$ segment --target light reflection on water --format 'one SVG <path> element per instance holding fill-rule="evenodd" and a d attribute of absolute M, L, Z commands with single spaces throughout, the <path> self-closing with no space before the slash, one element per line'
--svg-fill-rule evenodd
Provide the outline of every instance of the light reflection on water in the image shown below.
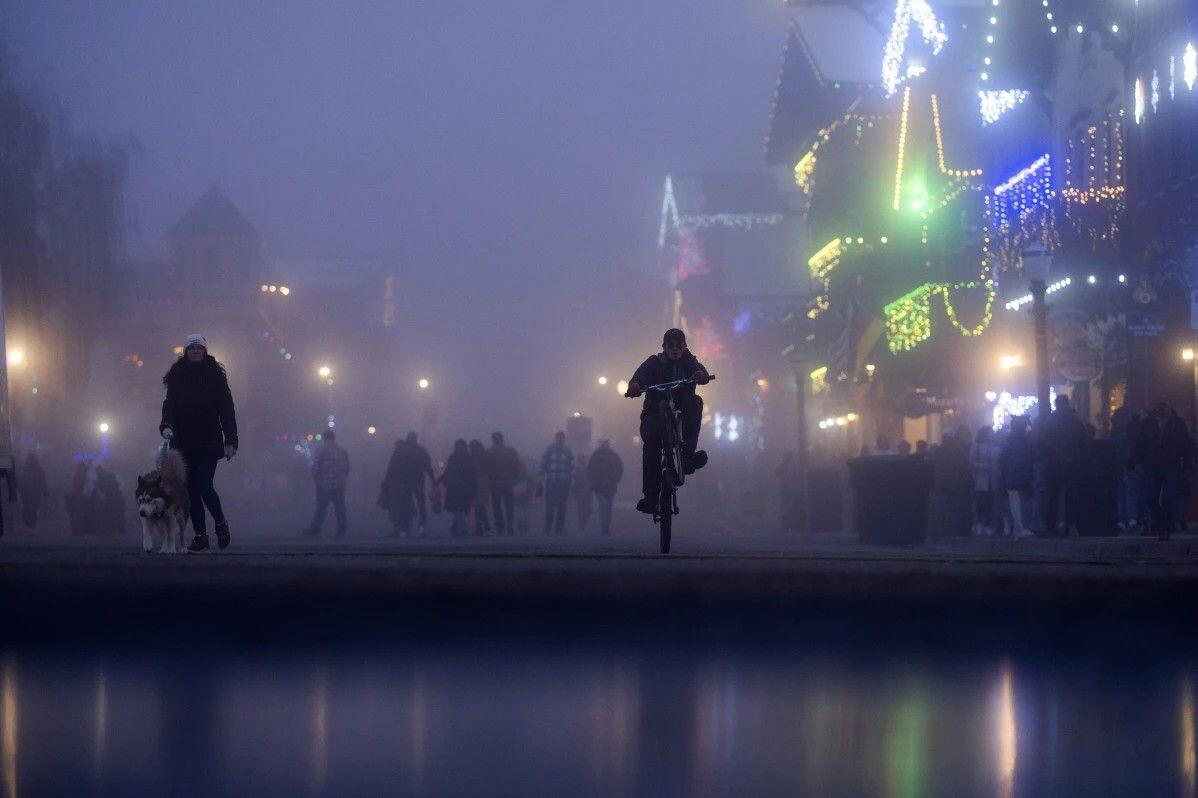
<path fill-rule="evenodd" d="M 702 654 L 672 656 L 660 650 L 489 650 L 484 655 L 453 647 L 400 651 L 347 651 L 307 655 L 79 656 L 8 652 L 0 659 L 3 797 L 75 793 L 282 795 L 398 794 L 403 795 L 882 795 L 897 798 L 928 795 L 1195 794 L 1194 686 L 1189 668 L 1147 669 L 1128 675 L 1013 661 L 859 661 L 860 657 Z"/>

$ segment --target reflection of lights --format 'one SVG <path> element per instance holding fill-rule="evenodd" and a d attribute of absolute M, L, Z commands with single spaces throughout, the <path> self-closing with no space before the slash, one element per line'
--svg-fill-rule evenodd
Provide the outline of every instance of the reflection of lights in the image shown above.
<path fill-rule="evenodd" d="M 1183 795 L 1187 798 L 1194 798 L 1196 785 L 1196 771 L 1194 689 L 1191 677 L 1187 672 L 1183 678 L 1181 687 L 1180 728 L 1181 749 L 1180 766 L 1183 783 Z"/>
<path fill-rule="evenodd" d="M 985 392 L 984 396 L 987 402 L 995 402 L 998 396 L 997 392 L 991 390 Z"/>
<path fill-rule="evenodd" d="M 770 386 L 769 382 L 767 378 L 762 377 L 756 380 L 756 384 L 759 390 L 764 391 L 768 391 Z"/>
<path fill-rule="evenodd" d="M 572 414 L 574 418 L 581 418 L 582 415 L 580 411 L 576 411 Z"/>
<path fill-rule="evenodd" d="M 108 691 L 105 671 L 102 666 L 97 674 L 96 685 L 95 716 L 95 734 L 94 767 L 97 774 L 101 774 L 105 759 L 107 746 L 108 712 Z"/>
<path fill-rule="evenodd" d="M 876 370 L 876 365 L 872 364 L 866 364 L 865 368 L 868 376 L 872 378 Z"/>
<path fill-rule="evenodd" d="M 1090 285 L 1095 285 L 1097 282 L 1097 278 L 1095 274 L 1090 274 L 1087 278 L 1087 283 Z"/>
<path fill-rule="evenodd" d="M 108 422 L 99 422 L 98 428 L 101 433 L 108 433 L 110 429 L 110 426 Z"/>
<path fill-rule="evenodd" d="M 184 346 L 175 346 L 172 350 L 172 354 L 177 357 L 182 355 L 184 351 Z"/>
<path fill-rule="evenodd" d="M 329 378 L 331 374 L 331 369 L 328 365 L 323 365 L 318 368 L 318 375 L 322 378 Z"/>
<path fill-rule="evenodd" d="M 262 284 L 260 288 L 261 292 L 265 293 L 269 291 L 269 286 L 265 284 Z"/>
<path fill-rule="evenodd" d="M 847 425 L 848 421 L 845 416 L 840 416 L 835 419 L 836 426 L 842 427 Z"/>
<path fill-rule="evenodd" d="M 608 384 L 608 378 L 605 376 L 600 376 L 597 381 L 600 386 L 604 386 Z"/>
<path fill-rule="evenodd" d="M 278 291 L 278 287 L 275 285 L 270 285 L 269 288 L 269 292 L 274 293 Z"/>
<path fill-rule="evenodd" d="M 377 430 L 375 426 L 371 425 L 366 430 L 368 435 L 372 436 L 376 434 Z"/>
<path fill-rule="evenodd" d="M 3 670 L 0 674 L 2 685 L 0 692 L 0 761 L 2 765 L 4 792 L 5 798 L 15 798 L 17 794 L 17 748 L 18 726 L 17 691 L 15 662 L 10 658 L 6 658 L 3 663 Z"/>
<path fill-rule="evenodd" d="M 318 671 L 313 686 L 313 707 L 311 756 L 313 792 L 318 793 L 324 792 L 328 771 L 328 705 L 326 677 L 323 671 Z"/>
<path fill-rule="evenodd" d="M 1195 358 L 1195 350 L 1190 347 L 1185 347 L 1181 352 L 1181 356 L 1184 361 L 1193 361 Z"/>
<path fill-rule="evenodd" d="M 7 361 L 9 366 L 21 366 L 25 364 L 25 354 L 23 350 L 19 348 L 14 348 L 7 351 Z"/>
<path fill-rule="evenodd" d="M 1119 274 L 1117 279 L 1120 284 L 1124 284 L 1127 282 L 1127 278 L 1125 274 Z"/>
<path fill-rule="evenodd" d="M 855 422 L 859 418 L 858 414 L 854 413 L 848 413 L 845 418 L 846 418 L 848 422 Z"/>
<path fill-rule="evenodd" d="M 622 396 L 628 392 L 629 388 L 629 383 L 625 380 L 620 380 L 617 384 L 617 393 Z"/>
<path fill-rule="evenodd" d="M 997 731 L 999 794 L 1004 798 L 1014 795 L 1013 789 L 1017 756 L 1017 746 L 1016 725 L 1011 666 L 1004 662 L 1001 673 L 1000 682 Z"/>
<path fill-rule="evenodd" d="M 1023 361 L 1022 356 L 1015 354 L 1008 354 L 1000 357 L 999 362 L 1000 366 L 1004 371 L 1008 371 L 1012 369 L 1017 368 L 1023 365 Z"/>
<path fill-rule="evenodd" d="M 430 381 L 425 378 L 421 378 L 418 382 L 418 387 L 422 390 L 427 390 L 430 386 Z"/>

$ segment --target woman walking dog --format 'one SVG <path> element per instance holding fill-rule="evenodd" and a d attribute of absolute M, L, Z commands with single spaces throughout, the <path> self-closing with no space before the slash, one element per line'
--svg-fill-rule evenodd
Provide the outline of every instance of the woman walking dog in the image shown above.
<path fill-rule="evenodd" d="M 205 505 L 212 516 L 218 544 L 222 550 L 229 545 L 231 533 L 212 480 L 220 458 L 230 459 L 236 454 L 238 441 L 234 405 L 224 367 L 208 353 L 206 340 L 201 334 L 188 335 L 184 353 L 171 367 L 163 379 L 167 394 L 162 409 L 160 432 L 182 456 L 186 464 L 192 526 L 195 535 L 187 550 L 192 553 L 207 551 L 210 547 L 206 531 Z"/>

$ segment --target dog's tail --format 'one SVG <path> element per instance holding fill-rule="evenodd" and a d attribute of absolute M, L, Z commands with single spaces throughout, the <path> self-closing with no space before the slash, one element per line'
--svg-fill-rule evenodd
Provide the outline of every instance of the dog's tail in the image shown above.
<path fill-rule="evenodd" d="M 169 449 L 166 454 L 161 472 L 164 479 L 173 480 L 177 479 L 182 482 L 186 482 L 186 465 L 180 452 L 174 449 Z"/>

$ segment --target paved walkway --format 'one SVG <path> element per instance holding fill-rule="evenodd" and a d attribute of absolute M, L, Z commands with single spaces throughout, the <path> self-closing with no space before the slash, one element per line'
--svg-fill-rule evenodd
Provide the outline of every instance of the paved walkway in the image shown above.
<path fill-rule="evenodd" d="M 240 534 L 229 550 L 198 555 L 145 555 L 132 537 L 115 541 L 13 536 L 0 540 L 0 592 L 13 601 L 72 596 L 133 598 L 165 590 L 211 596 L 294 597 L 295 601 L 353 597 L 372 601 L 451 600 L 632 603 L 784 604 L 798 607 L 811 602 L 894 604 L 937 602 L 991 608 L 1017 605 L 1089 607 L 1111 609 L 1133 606 L 1189 607 L 1198 595 L 1198 537 L 1183 536 L 1167 542 L 1138 538 L 1039 540 L 966 539 L 908 547 L 866 546 L 844 537 L 679 536 L 675 554 L 660 556 L 651 526 L 641 534 L 626 534 L 607 539 L 597 536 L 389 540 L 354 536 L 343 540 Z"/>

